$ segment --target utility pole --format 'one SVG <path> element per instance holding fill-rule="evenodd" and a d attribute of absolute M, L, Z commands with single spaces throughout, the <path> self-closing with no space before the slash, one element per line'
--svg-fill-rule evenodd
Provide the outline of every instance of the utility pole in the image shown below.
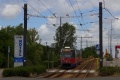
<path fill-rule="evenodd" d="M 62 33 L 61 22 L 61 16 L 60 19 L 60 52 L 61 54 L 62 43 L 61 39 L 62 37 Z"/>
<path fill-rule="evenodd" d="M 8 69 L 9 67 L 9 58 L 10 50 L 10 46 L 8 46 Z"/>
<path fill-rule="evenodd" d="M 86 39 L 86 47 L 88 47 L 88 41 Z"/>
<path fill-rule="evenodd" d="M 24 46 L 23 51 L 23 55 L 24 59 L 23 66 L 26 66 L 26 55 L 27 51 L 26 44 L 27 39 L 26 41 L 27 28 L 27 4 L 24 4 L 24 45 L 23 43 Z"/>
<path fill-rule="evenodd" d="M 112 29 L 113 31 L 112 25 L 112 21 L 116 19 L 118 20 L 119 18 L 112 19 L 104 18 L 105 19 L 110 20 L 111 24 L 110 32 L 108 29 L 108 51 L 110 51 L 110 56 L 111 56 L 110 60 L 112 60 Z M 109 36 L 110 36 L 110 37 L 109 38 Z M 109 46 L 109 44 L 110 44 L 110 45 Z"/>
<path fill-rule="evenodd" d="M 76 38 L 81 38 L 81 49 L 80 50 L 82 55 L 82 39 L 85 38 L 93 38 L 91 37 L 84 37 L 80 36 L 82 37 L 78 37 Z"/>
<path fill-rule="evenodd" d="M 82 57 L 82 35 L 81 37 L 81 46 L 80 53 L 80 57 Z"/>
<path fill-rule="evenodd" d="M 48 56 L 47 54 L 48 58 L 48 71 L 49 69 L 49 51 L 48 46 L 46 41 L 46 49 Z"/>
<path fill-rule="evenodd" d="M 109 48 L 109 29 L 108 32 L 108 54 L 110 49 Z"/>
<path fill-rule="evenodd" d="M 112 62 L 112 18 L 111 20 L 111 28 L 110 39 L 110 52 L 111 58 L 110 58 Z"/>
<path fill-rule="evenodd" d="M 100 50 L 100 68 L 104 67 L 103 66 L 103 49 L 102 36 L 102 2 L 99 2 L 99 38 Z"/>

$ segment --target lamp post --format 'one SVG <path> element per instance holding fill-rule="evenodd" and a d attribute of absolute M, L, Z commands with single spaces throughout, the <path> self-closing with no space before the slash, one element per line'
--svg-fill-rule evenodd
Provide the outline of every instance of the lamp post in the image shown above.
<path fill-rule="evenodd" d="M 110 51 L 110 56 L 111 56 L 110 60 L 112 61 L 112 23 L 113 19 L 103 18 L 109 20 L 110 20 L 111 24 L 110 33 L 108 29 L 108 43 L 109 43 L 108 45 L 108 49 L 110 50 L 107 51 L 111 50 Z M 110 45 L 110 49 L 109 49 L 109 44 L 111 44 Z M 109 34 L 110 36 L 110 40 L 109 39 Z M 109 42 L 109 40 L 110 42 L 110 43 Z"/>
<path fill-rule="evenodd" d="M 112 18 L 111 21 L 111 26 L 110 37 L 110 50 L 111 60 L 112 62 Z"/>
<path fill-rule="evenodd" d="M 112 21 L 116 19 L 119 19 L 117 18 L 113 19 L 103 18 L 109 20 L 110 20 L 111 24 L 110 33 L 108 30 L 108 43 L 109 41 L 109 34 L 110 36 L 110 56 L 111 56 L 110 60 L 112 61 L 112 29 L 113 31 L 112 25 Z M 108 47 L 109 47 L 109 46 L 108 45 Z"/>

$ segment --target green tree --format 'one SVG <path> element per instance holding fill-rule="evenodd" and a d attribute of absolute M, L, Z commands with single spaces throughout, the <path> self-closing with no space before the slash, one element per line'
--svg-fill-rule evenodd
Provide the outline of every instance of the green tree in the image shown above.
<path fill-rule="evenodd" d="M 3 60 L 5 60 L 3 64 L 4 66 L 2 67 L 6 67 L 7 65 L 7 58 L 8 54 L 7 56 L 8 52 L 8 46 L 10 46 L 10 60 L 14 60 L 11 58 L 13 58 L 14 50 L 13 52 L 14 48 L 14 36 L 13 35 L 15 34 L 14 30 L 15 32 L 14 27 L 8 26 L 6 27 L 1 29 L 0 32 L 0 40 L 1 38 L 0 43 L 1 47 L 0 45 L 0 51 L 5 57 L 5 59 Z M 10 67 L 14 66 L 13 65 L 13 63 L 10 63 Z M 9 61 L 12 62 L 14 61 Z"/>
<path fill-rule="evenodd" d="M 13 35 L 23 35 L 24 31 L 23 24 L 22 23 L 17 26 L 15 26 L 14 32 L 16 33 Z"/>
<path fill-rule="evenodd" d="M 62 48 L 63 47 L 67 46 L 74 47 L 74 45 L 76 42 L 77 37 L 74 35 L 76 32 L 76 30 L 74 26 L 68 23 L 66 23 L 62 25 L 61 28 L 62 32 L 61 39 Z M 55 37 L 56 35 L 55 39 L 56 43 L 56 48 L 60 49 L 60 25 L 56 30 L 56 31 Z"/>
<path fill-rule="evenodd" d="M 41 64 L 42 60 L 43 50 L 40 44 L 35 43 L 32 43 L 27 45 L 28 46 L 27 51 L 28 51 L 27 54 L 27 65 L 37 65 Z"/>
<path fill-rule="evenodd" d="M 9 26 L 1 28 L 0 33 L 0 64 L 1 62 L 0 67 L 7 67 L 7 62 L 8 64 L 7 60 L 8 54 L 7 56 L 8 52 L 8 46 L 10 46 L 10 54 L 9 52 L 10 56 L 9 60 L 10 62 L 10 67 L 13 67 L 14 55 L 14 35 L 23 35 L 24 31 L 23 24 L 20 24 L 16 26 Z M 41 46 L 42 45 L 36 42 L 39 40 L 38 32 L 37 32 L 34 27 L 32 30 L 32 28 L 28 30 L 27 33 L 27 57 L 26 55 L 27 59 L 27 63 L 28 62 L 27 64 L 32 63 L 30 64 L 33 65 L 37 65 L 41 64 L 41 58 L 43 54 L 43 50 Z"/>
<path fill-rule="evenodd" d="M 97 55 L 95 46 L 91 46 L 93 47 L 88 47 L 82 50 L 82 56 L 83 58 L 87 58 L 91 56 L 95 57 L 96 58 L 99 56 Z"/>
<path fill-rule="evenodd" d="M 37 43 L 35 42 L 39 41 L 39 37 L 38 32 L 34 29 L 36 28 L 31 28 L 33 29 L 29 29 L 27 34 L 28 36 L 28 42 L 31 43 Z"/>
<path fill-rule="evenodd" d="M 0 68 L 5 67 L 3 65 L 5 62 L 6 61 L 5 58 L 4 54 L 0 53 Z"/>
<path fill-rule="evenodd" d="M 36 65 L 40 64 L 42 60 L 43 50 L 41 44 L 37 43 L 38 40 L 39 42 L 39 37 L 38 32 L 34 29 L 36 28 L 32 28 L 28 30 L 27 33 L 27 59 L 28 65 Z"/>

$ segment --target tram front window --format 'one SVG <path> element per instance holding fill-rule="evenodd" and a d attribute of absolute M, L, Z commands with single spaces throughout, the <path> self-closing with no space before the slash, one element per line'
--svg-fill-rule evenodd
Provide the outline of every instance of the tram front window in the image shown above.
<path fill-rule="evenodd" d="M 62 52 L 61 55 L 62 58 L 70 58 L 71 56 L 71 52 Z"/>

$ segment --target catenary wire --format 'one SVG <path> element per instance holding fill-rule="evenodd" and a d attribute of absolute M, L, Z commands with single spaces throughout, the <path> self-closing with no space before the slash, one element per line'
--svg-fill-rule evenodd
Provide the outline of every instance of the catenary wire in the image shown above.
<path fill-rule="evenodd" d="M 23 1 L 25 2 L 32 8 L 39 14 L 42 16 L 44 16 L 32 6 L 27 2 L 24 0 Z M 52 24 L 54 23 L 51 22 L 47 19 L 45 18 L 47 17 L 42 17 L 44 18 Z M 30 13 L 29 15 L 31 16 Z M 34 15 L 34 17 L 35 17 L 35 16 Z"/>

